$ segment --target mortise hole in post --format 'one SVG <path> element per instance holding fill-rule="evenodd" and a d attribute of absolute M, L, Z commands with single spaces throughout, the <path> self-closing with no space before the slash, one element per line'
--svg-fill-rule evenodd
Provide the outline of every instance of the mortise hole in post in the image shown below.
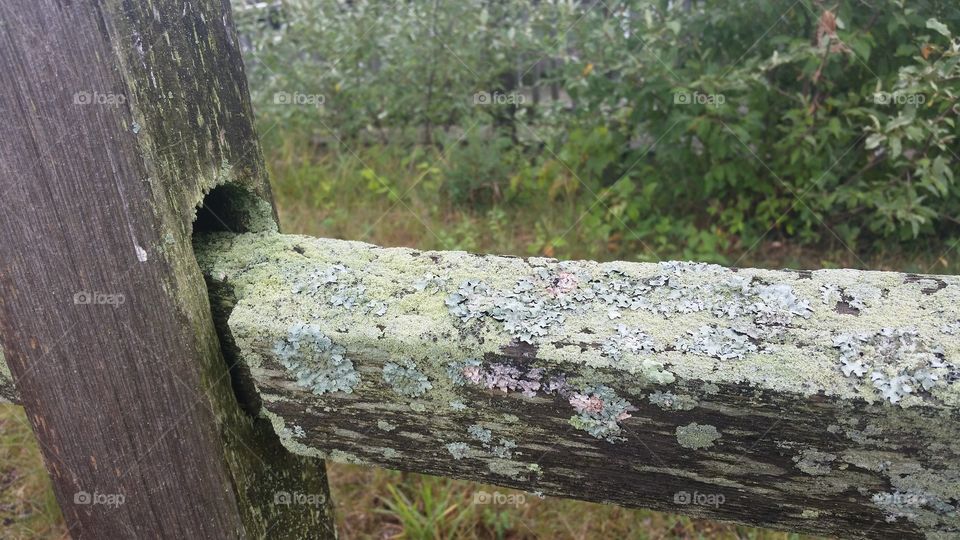
<path fill-rule="evenodd" d="M 193 225 L 193 234 L 212 232 L 230 232 L 235 233 L 277 231 L 272 206 L 252 192 L 240 186 L 232 184 L 226 184 L 215 187 L 207 194 L 197 209 Z"/>
<path fill-rule="evenodd" d="M 254 193 L 240 186 L 225 183 L 211 190 L 197 208 L 193 224 L 192 237 L 195 246 L 206 235 L 217 233 L 239 234 L 243 233 L 277 231 L 272 206 Z M 207 276 L 206 282 L 214 324 L 217 332 L 221 351 L 229 372 L 234 393 L 242 409 L 251 416 L 256 416 L 262 404 L 248 368 L 241 362 L 240 353 L 227 323 L 236 302 L 232 284 L 215 280 Z"/>

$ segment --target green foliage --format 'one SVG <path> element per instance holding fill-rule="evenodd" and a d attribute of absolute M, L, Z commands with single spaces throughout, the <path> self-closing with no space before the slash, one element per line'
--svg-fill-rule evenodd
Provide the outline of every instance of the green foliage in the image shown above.
<path fill-rule="evenodd" d="M 464 210 L 549 203 L 574 219 L 558 226 L 557 212 L 541 213 L 529 233 L 528 251 L 549 254 L 569 243 L 570 227 L 594 249 L 652 259 L 665 252 L 726 262 L 724 255 L 774 238 L 813 246 L 835 241 L 851 247 L 940 238 L 957 234 L 960 197 L 954 178 L 959 162 L 957 146 L 960 81 L 960 12 L 951 1 L 845 0 L 828 6 L 812 0 L 685 2 L 630 0 L 605 3 L 470 0 L 462 2 L 406 2 L 393 6 L 368 1 L 288 0 L 276 7 L 242 9 L 237 18 L 250 43 L 247 58 L 260 123 L 270 126 L 279 121 L 341 155 L 372 142 L 422 153 L 427 146 L 447 152 L 440 161 L 425 159 L 444 201 Z M 361 183 L 394 202 L 400 197 L 385 175 L 367 170 Z M 446 230 L 444 244 L 475 245 L 478 239 Z M 544 59 L 538 104 L 532 100 L 531 75 Z M 285 96 L 297 94 L 307 105 L 291 105 Z M 309 105 L 309 95 L 322 95 L 323 106 Z M 555 83 L 559 99 L 546 99 Z M 461 142 L 451 134 L 467 133 Z"/>
<path fill-rule="evenodd" d="M 447 152 L 443 172 L 445 180 L 443 186 L 455 204 L 466 204 L 472 206 L 485 206 L 502 199 L 511 174 L 511 167 L 505 157 L 511 156 L 509 150 L 511 142 L 508 138 L 496 135 L 489 137 L 475 130 L 461 142 L 454 141 Z"/>

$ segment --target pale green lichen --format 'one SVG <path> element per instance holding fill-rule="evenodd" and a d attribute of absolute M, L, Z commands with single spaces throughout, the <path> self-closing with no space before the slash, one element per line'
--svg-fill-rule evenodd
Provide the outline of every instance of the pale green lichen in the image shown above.
<path fill-rule="evenodd" d="M 4 359 L 2 350 L 0 350 L 0 403 L 6 402 L 10 400 L 17 400 L 16 390 L 13 383 L 13 377 Z"/>
<path fill-rule="evenodd" d="M 942 347 L 922 338 L 914 328 L 883 328 L 876 332 L 843 333 L 835 337 L 832 344 L 840 351 L 840 370 L 846 376 L 854 380 L 869 376 L 870 383 L 879 395 L 892 404 L 896 404 L 909 394 L 920 392 L 928 393 L 933 388 L 950 384 L 960 378 L 960 368 L 945 360 Z"/>
<path fill-rule="evenodd" d="M 496 306 L 475 305 L 479 316 L 465 320 L 451 316 L 445 293 L 432 286 L 418 291 L 408 285 L 424 275 L 442 273 L 453 283 L 468 281 L 471 276 L 484 275 L 487 288 L 512 292 L 525 276 L 535 289 L 525 293 L 567 298 L 574 308 L 562 309 L 564 324 L 551 327 L 565 344 L 540 348 L 537 359 L 558 365 L 610 367 L 655 384 L 670 384 L 677 378 L 715 383 L 744 383 L 807 395 L 822 393 L 828 396 L 867 397 L 852 389 L 840 372 L 835 377 L 824 367 L 829 364 L 832 345 L 824 339 L 831 329 L 850 322 L 851 317 L 831 310 L 815 311 L 804 307 L 825 282 L 847 288 L 866 278 L 873 287 L 894 291 L 856 318 L 859 325 L 882 327 L 883 317 L 920 321 L 939 330 L 947 316 L 931 319 L 931 314 L 954 310 L 949 300 L 955 297 L 952 286 L 929 297 L 915 287 L 897 288 L 903 277 L 893 274 L 834 271 L 814 271 L 809 279 L 787 278 L 788 273 L 759 270 L 732 271 L 713 266 L 574 263 L 477 257 L 457 252 L 418 257 L 403 249 L 375 249 L 360 243 L 283 236 L 245 235 L 242 242 L 230 242 L 237 260 L 266 260 L 265 253 L 272 253 L 269 265 L 253 267 L 243 262 L 244 284 L 232 281 L 241 288 L 263 283 L 256 294 L 272 296 L 286 318 L 298 311 L 300 320 L 321 321 L 326 332 L 350 328 L 349 340 L 356 343 L 391 336 L 375 345 L 398 357 L 464 357 L 465 350 L 475 357 L 498 350 L 516 339 L 499 320 L 485 313 Z M 674 344 L 680 336 L 688 338 L 704 326 L 738 332 L 740 346 L 719 354 L 737 362 L 709 362 L 717 356 L 691 354 L 681 349 L 660 351 L 655 359 L 625 356 L 618 361 L 577 343 L 595 342 L 597 335 L 616 331 L 619 324 L 642 329 L 655 343 Z M 318 320 L 315 300 L 273 288 L 278 279 L 291 288 L 319 268 L 327 269 L 339 264 L 349 269 L 369 300 L 390 304 L 390 311 L 378 325 L 365 310 L 325 311 Z M 437 343 L 420 337 L 458 335 L 464 342 Z M 610 305 L 625 313 L 613 324 L 605 314 Z M 953 391 L 936 397 L 960 404 L 960 395 Z M 945 351 L 960 351 L 957 338 L 944 343 Z M 790 321 L 788 326 L 758 324 L 777 318 Z M 309 257 L 292 252 L 292 245 L 303 246 Z M 643 314 L 644 310 L 671 317 L 663 320 Z M 224 262 L 217 262 L 223 270 L 211 269 L 211 275 L 224 275 Z M 266 277 L 270 268 L 282 269 L 278 276 Z M 909 399 L 902 405 L 912 406 L 922 401 Z M 766 289 L 767 283 L 790 286 Z M 733 308 L 723 310 L 725 298 Z M 731 321 L 719 326 L 717 318 Z"/>
<path fill-rule="evenodd" d="M 801 454 L 792 458 L 797 468 L 810 475 L 828 475 L 831 471 L 831 467 L 830 463 L 837 459 L 837 455 L 817 450 L 812 448 L 803 450 Z"/>
<path fill-rule="evenodd" d="M 398 427 L 396 425 L 386 420 L 381 419 L 377 421 L 377 425 L 379 429 L 388 432 L 392 431 Z"/>
<path fill-rule="evenodd" d="M 382 369 L 382 376 L 384 381 L 398 394 L 409 397 L 414 397 L 421 396 L 433 387 L 426 376 L 419 372 L 411 359 L 406 359 L 401 361 L 401 363 L 387 362 Z"/>
<path fill-rule="evenodd" d="M 330 392 L 351 392 L 360 381 L 360 376 L 353 364 L 346 356 L 346 348 L 335 344 L 315 326 L 302 323 L 295 323 L 289 326 L 286 337 L 279 340 L 274 344 L 273 352 L 279 361 L 295 378 L 296 383 L 318 395 Z"/>
<path fill-rule="evenodd" d="M 468 432 L 472 438 L 482 443 L 490 443 L 492 439 L 492 434 L 491 430 L 484 428 L 478 424 L 475 424 L 468 427 Z"/>
<path fill-rule="evenodd" d="M 649 402 L 665 410 L 690 410 L 696 407 L 697 403 L 696 399 L 690 396 L 684 395 L 676 395 L 670 392 L 655 391 L 647 397 Z"/>
<path fill-rule="evenodd" d="M 466 443 L 462 442 L 453 442 L 445 445 L 445 446 L 451 455 L 454 459 L 458 460 L 462 459 L 467 456 L 468 451 L 469 447 Z"/>
<path fill-rule="evenodd" d="M 722 436 L 719 432 L 713 425 L 701 425 L 694 422 L 684 426 L 678 426 L 676 429 L 676 438 L 681 447 L 698 450 L 712 447 L 717 439 Z"/>
<path fill-rule="evenodd" d="M 494 474 L 511 478 L 517 480 L 525 480 L 528 478 L 530 471 L 527 464 L 509 459 L 498 458 L 494 457 L 487 460 L 487 467 L 490 472 Z"/>

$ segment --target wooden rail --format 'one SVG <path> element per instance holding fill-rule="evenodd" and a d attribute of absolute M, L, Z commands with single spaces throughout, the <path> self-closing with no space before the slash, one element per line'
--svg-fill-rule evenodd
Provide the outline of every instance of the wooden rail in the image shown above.
<path fill-rule="evenodd" d="M 960 278 L 837 270 L 807 272 L 734 269 L 695 263 L 654 264 L 571 262 L 381 248 L 361 243 L 264 233 L 204 235 L 195 245 L 229 349 L 246 372 L 248 396 L 273 423 L 286 448 L 298 454 L 476 480 L 552 495 L 659 509 L 771 527 L 852 537 L 958 537 L 960 484 Z"/>

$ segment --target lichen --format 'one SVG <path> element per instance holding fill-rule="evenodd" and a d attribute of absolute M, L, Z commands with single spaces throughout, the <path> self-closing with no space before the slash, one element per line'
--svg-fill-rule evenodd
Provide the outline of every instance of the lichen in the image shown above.
<path fill-rule="evenodd" d="M 324 299 L 328 305 L 349 310 L 353 310 L 359 307 L 363 309 L 365 313 L 370 313 L 377 317 L 385 315 L 389 306 L 383 301 L 372 300 L 367 297 L 367 287 L 361 283 L 361 277 L 342 264 L 334 264 L 330 266 L 312 270 L 305 276 L 294 281 L 291 290 L 294 294 L 301 294 L 306 296 Z"/>
<path fill-rule="evenodd" d="M 569 419 L 570 424 L 577 428 L 585 431 L 597 438 L 612 442 L 623 439 L 619 436 L 622 430 L 619 423 L 631 417 L 630 411 L 636 410 L 629 402 L 619 396 L 609 387 L 602 385 L 597 386 L 575 393 L 569 397 L 569 404 L 580 414 Z"/>
<path fill-rule="evenodd" d="M 837 455 L 820 451 L 816 449 L 809 448 L 803 450 L 799 456 L 794 456 L 793 459 L 798 469 L 810 475 L 828 475 L 831 471 L 830 463 L 837 459 Z"/>
<path fill-rule="evenodd" d="M 955 335 L 960 334 L 960 320 L 959 320 L 942 325 L 940 329 L 942 333 L 949 335 Z"/>
<path fill-rule="evenodd" d="M 834 337 L 833 346 L 840 351 L 839 369 L 846 377 L 856 381 L 862 380 L 869 375 L 869 381 L 876 393 L 892 404 L 897 404 L 908 395 L 921 392 L 927 392 L 936 387 L 951 384 L 960 376 L 957 366 L 945 361 L 942 347 L 921 338 L 918 332 L 911 328 L 884 328 L 875 332 L 844 333 Z"/>
<path fill-rule="evenodd" d="M 541 369 L 533 368 L 523 371 L 510 365 L 501 363 L 495 363 L 485 366 L 479 360 L 471 359 L 460 362 L 450 362 L 447 367 L 447 375 L 455 385 L 472 384 L 486 388 L 499 390 L 505 393 L 513 391 L 518 391 L 529 397 L 533 397 L 541 387 L 541 381 L 543 374 Z"/>
<path fill-rule="evenodd" d="M 729 327 L 702 326 L 696 331 L 690 331 L 687 336 L 681 336 L 677 338 L 676 347 L 680 350 L 717 358 L 721 360 L 742 359 L 747 353 L 757 352 L 757 347 L 746 333 Z"/>
<path fill-rule="evenodd" d="M 649 402 L 665 410 L 690 410 L 696 407 L 697 403 L 696 399 L 685 395 L 675 395 L 670 392 L 655 391 L 647 397 Z"/>
<path fill-rule="evenodd" d="M 448 451 L 453 457 L 454 459 L 458 460 L 462 459 L 467 456 L 468 451 L 469 447 L 466 443 L 462 442 L 454 442 L 444 445 Z"/>
<path fill-rule="evenodd" d="M 536 286 L 531 278 L 520 278 L 512 290 L 493 290 L 481 281 L 465 281 L 456 292 L 451 294 L 446 301 L 450 314 L 466 322 L 475 319 L 487 317 L 503 323 L 504 330 L 520 342 L 533 343 L 535 338 L 546 336 L 552 327 L 561 325 L 564 321 L 563 310 L 573 307 L 563 301 L 562 295 L 551 297 L 533 292 Z M 540 289 L 546 289 L 541 284 Z"/>
<path fill-rule="evenodd" d="M 905 518 L 909 521 L 928 527 L 932 527 L 938 523 L 941 517 L 951 516 L 956 517 L 958 509 L 956 505 L 929 492 L 921 490 L 895 490 L 891 492 L 876 492 L 871 497 L 871 502 L 884 511 L 887 522 L 894 522 L 900 518 Z"/>
<path fill-rule="evenodd" d="M 656 350 L 655 344 L 652 338 L 638 328 L 629 328 L 625 325 L 620 324 L 617 328 L 616 333 L 612 336 L 606 339 L 601 345 L 603 354 L 619 361 L 625 351 L 635 355 L 645 352 L 652 352 Z"/>
<path fill-rule="evenodd" d="M 482 443 L 490 443 L 492 439 L 492 434 L 491 430 L 484 428 L 480 424 L 475 424 L 468 427 L 468 432 L 472 438 Z"/>
<path fill-rule="evenodd" d="M 346 349 L 334 343 L 315 326 L 298 322 L 289 326 L 286 338 L 279 339 L 274 345 L 273 352 L 279 361 L 295 378 L 296 383 L 318 395 L 330 392 L 343 392 L 350 393 L 360 381 L 360 375 L 355 369 L 352 361 L 346 357 Z"/>
<path fill-rule="evenodd" d="M 388 362 L 382 367 L 382 376 L 384 381 L 398 394 L 409 397 L 416 397 L 422 395 L 433 387 L 426 376 L 419 372 L 411 359 L 405 359 L 400 361 L 402 363 Z"/>
<path fill-rule="evenodd" d="M 711 425 L 701 425 L 694 422 L 684 426 L 678 426 L 676 429 L 676 437 L 678 442 L 682 447 L 697 450 L 713 447 L 715 441 L 722 436 L 715 427 Z"/>
<path fill-rule="evenodd" d="M 389 432 L 397 428 L 396 425 L 386 420 L 381 419 L 377 421 L 377 425 L 379 429 L 384 431 Z"/>

